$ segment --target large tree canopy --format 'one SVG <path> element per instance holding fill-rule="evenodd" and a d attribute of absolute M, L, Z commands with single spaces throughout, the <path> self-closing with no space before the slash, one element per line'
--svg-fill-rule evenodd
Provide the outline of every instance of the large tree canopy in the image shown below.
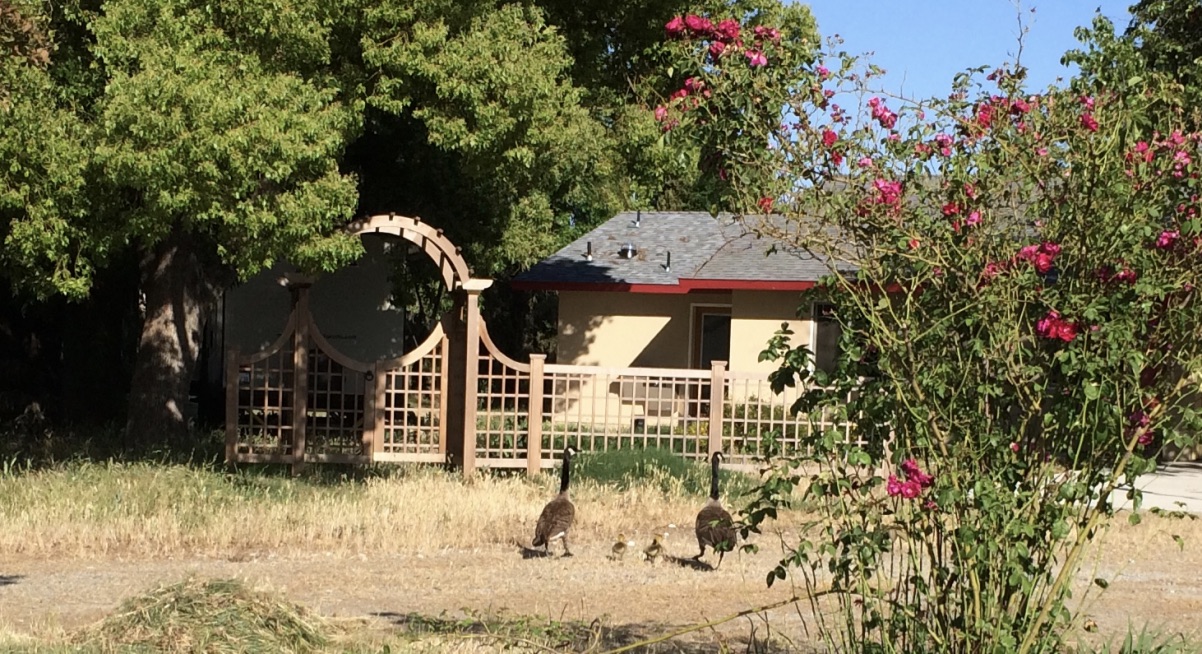
<path fill-rule="evenodd" d="M 0 264 L 10 282 L 39 296 L 87 297 L 98 271 L 133 252 L 140 261 L 145 315 L 130 405 L 130 431 L 137 435 L 183 431 L 181 412 L 208 303 L 220 289 L 284 259 L 309 269 L 330 270 L 355 257 L 360 246 L 338 230 L 353 215 L 392 211 L 418 216 L 448 231 L 481 273 L 504 277 L 546 255 L 580 230 L 624 207 L 698 208 L 716 206 L 714 190 L 698 171 L 704 147 L 669 150 L 650 110 L 680 83 L 661 71 L 664 23 L 698 4 L 749 16 L 763 14 L 796 28 L 786 37 L 801 45 L 816 42 L 808 10 L 770 0 L 728 0 L 595 3 L 470 1 L 262 0 L 74 0 L 65 4 L 25 0 L 0 11 L 0 152 L 8 163 L 0 173 Z"/>

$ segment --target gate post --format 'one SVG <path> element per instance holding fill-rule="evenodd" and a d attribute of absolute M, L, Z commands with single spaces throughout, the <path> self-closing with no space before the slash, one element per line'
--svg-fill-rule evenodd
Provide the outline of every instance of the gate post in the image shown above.
<path fill-rule="evenodd" d="M 472 476 L 476 467 L 476 443 L 480 332 L 479 294 L 493 284 L 491 279 L 470 279 L 462 283 L 456 300 L 458 320 L 450 340 L 448 404 L 448 459 L 461 466 L 464 476 Z"/>
<path fill-rule="evenodd" d="M 293 387 L 293 404 L 292 457 L 291 471 L 293 475 L 299 474 L 305 466 L 306 433 L 308 413 L 309 371 L 309 334 L 310 316 L 309 289 L 314 280 L 305 276 L 287 276 L 288 286 L 295 294 L 296 327 L 294 332 Z"/>
<path fill-rule="evenodd" d="M 722 436 L 725 419 L 725 375 L 726 361 L 711 361 L 711 370 L 709 408 L 708 439 L 709 456 L 722 449 Z"/>
<path fill-rule="evenodd" d="M 530 368 L 529 391 L 527 416 L 527 474 L 532 477 L 541 473 L 541 467 L 543 411 L 544 370 L 546 354 L 530 354 Z"/>
<path fill-rule="evenodd" d="M 225 459 L 227 466 L 235 463 L 239 433 L 238 419 L 239 415 L 239 401 L 240 371 L 238 363 L 239 353 L 236 346 L 230 348 L 226 354 L 225 381 L 225 421 L 226 425 L 225 442 Z"/>

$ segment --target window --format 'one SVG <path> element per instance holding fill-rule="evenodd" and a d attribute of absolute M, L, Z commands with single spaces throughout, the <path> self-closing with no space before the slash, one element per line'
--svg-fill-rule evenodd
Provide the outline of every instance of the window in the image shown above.
<path fill-rule="evenodd" d="M 841 328 L 835 317 L 835 307 L 831 304 L 814 304 L 812 311 L 812 328 L 811 349 L 813 353 L 813 368 L 832 374 L 837 366 Z"/>

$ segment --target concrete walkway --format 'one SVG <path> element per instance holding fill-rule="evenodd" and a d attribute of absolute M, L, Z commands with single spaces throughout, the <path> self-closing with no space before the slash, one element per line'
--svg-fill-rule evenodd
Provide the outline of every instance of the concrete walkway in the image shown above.
<path fill-rule="evenodd" d="M 1182 511 L 1202 515 L 1202 463 L 1173 463 L 1160 466 L 1156 472 L 1141 477 L 1135 484 L 1143 493 L 1142 509 L 1145 511 L 1154 507 L 1167 511 Z M 1115 504 L 1121 509 L 1130 509 L 1130 501 L 1120 494 L 1121 504 Z"/>

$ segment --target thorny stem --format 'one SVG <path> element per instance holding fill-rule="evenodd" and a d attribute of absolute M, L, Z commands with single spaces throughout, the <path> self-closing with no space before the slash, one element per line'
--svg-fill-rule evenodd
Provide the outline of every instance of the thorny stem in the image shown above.
<path fill-rule="evenodd" d="M 1067 581 L 1071 574 L 1075 573 L 1077 562 L 1083 552 L 1090 533 L 1096 528 L 1105 512 L 1103 507 L 1109 500 L 1132 457 L 1136 446 L 1141 436 L 1149 430 L 1150 426 L 1144 426 L 1136 430 L 1129 439 L 1125 450 L 1119 461 L 1104 482 L 1096 504 L 1092 510 L 1084 529 L 1080 529 L 1061 569 L 1049 590 L 1048 599 L 1054 598 Z M 1027 654 L 1033 645 L 1035 637 L 1050 613 L 1053 602 L 1044 600 L 1035 621 L 1028 629 L 1018 650 L 1018 654 Z M 1149 425 L 1164 412 L 1165 404 L 1161 403 L 1149 412 Z M 1172 394 L 1177 394 L 1184 385 L 1185 376 L 1176 383 Z"/>

